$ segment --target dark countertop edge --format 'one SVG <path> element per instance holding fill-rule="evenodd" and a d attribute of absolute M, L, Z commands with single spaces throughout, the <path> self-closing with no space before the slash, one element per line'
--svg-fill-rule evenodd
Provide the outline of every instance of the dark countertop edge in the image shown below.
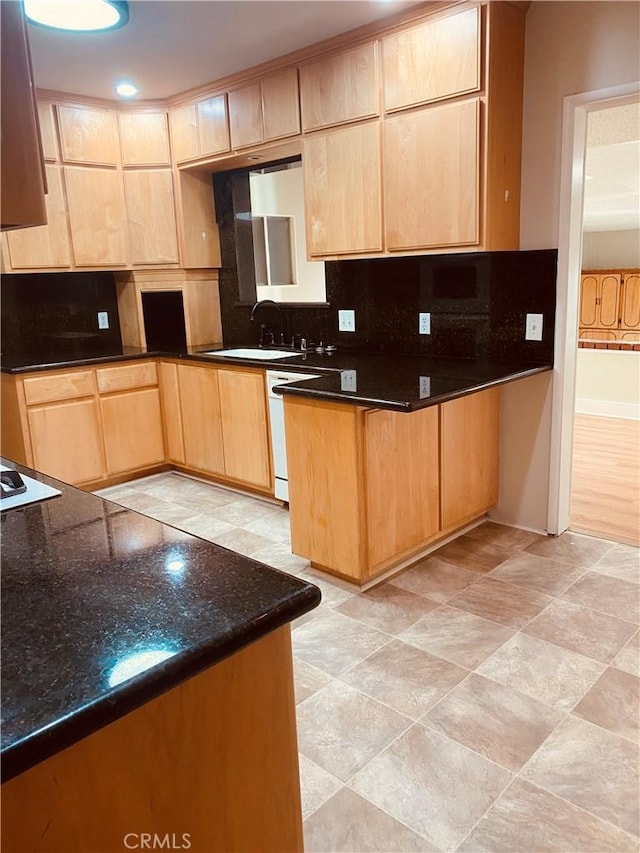
<path fill-rule="evenodd" d="M 2 751 L 2 783 L 11 779 L 152 700 L 190 678 L 219 663 L 244 648 L 316 607 L 320 602 L 321 595 L 317 587 L 310 585 L 248 627 L 243 625 L 215 643 L 203 643 L 144 672 L 105 694 L 85 709 L 77 710 L 48 727 L 39 730 Z"/>
<path fill-rule="evenodd" d="M 474 393 L 534 375 L 553 370 L 553 365 L 540 365 L 506 374 L 505 376 L 469 384 L 455 390 L 420 400 L 406 402 L 383 400 L 373 397 L 362 396 L 349 392 L 319 390 L 313 388 L 313 379 L 305 382 L 306 387 L 299 385 L 283 385 L 274 387 L 274 392 L 283 396 L 293 396 L 310 400 L 321 400 L 355 406 L 364 406 L 373 408 L 403 412 L 413 412 Z"/>

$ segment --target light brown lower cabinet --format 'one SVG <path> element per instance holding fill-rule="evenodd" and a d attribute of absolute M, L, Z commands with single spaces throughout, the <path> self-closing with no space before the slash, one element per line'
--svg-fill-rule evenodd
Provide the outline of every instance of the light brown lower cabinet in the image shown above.
<path fill-rule="evenodd" d="M 407 561 L 430 545 L 488 511 L 496 502 L 498 475 L 497 463 L 499 391 L 493 389 L 412 413 L 372 410 L 346 405 L 284 397 L 289 483 L 292 550 L 326 571 L 362 584 Z"/>
<path fill-rule="evenodd" d="M 178 365 L 178 375 L 180 410 L 184 442 L 185 466 L 206 473 L 224 475 L 224 457 L 218 384 L 218 373 L 216 369 L 189 365 Z"/>
<path fill-rule="evenodd" d="M 159 391 L 156 387 L 118 393 L 100 399 L 107 467 L 109 474 L 118 474 L 137 469 L 150 467 L 164 463 L 165 456 Z"/>
<path fill-rule="evenodd" d="M 219 370 L 218 374 L 225 471 L 226 477 L 266 489 L 272 488 L 267 406 L 264 373 L 254 373 L 232 370 Z"/>

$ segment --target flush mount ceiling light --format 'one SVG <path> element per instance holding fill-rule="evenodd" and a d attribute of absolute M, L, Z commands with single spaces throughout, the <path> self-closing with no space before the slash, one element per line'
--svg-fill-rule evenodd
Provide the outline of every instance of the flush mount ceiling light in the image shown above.
<path fill-rule="evenodd" d="M 32 23 L 44 27 L 68 31 L 79 31 L 86 32 L 116 29 L 126 24 L 129 18 L 128 3 L 124 0 L 24 0 L 24 8 L 27 19 Z"/>
<path fill-rule="evenodd" d="M 120 82 L 116 87 L 116 91 L 119 96 L 126 98 L 130 98 L 135 96 L 138 92 L 138 88 L 133 84 L 129 82 Z"/>

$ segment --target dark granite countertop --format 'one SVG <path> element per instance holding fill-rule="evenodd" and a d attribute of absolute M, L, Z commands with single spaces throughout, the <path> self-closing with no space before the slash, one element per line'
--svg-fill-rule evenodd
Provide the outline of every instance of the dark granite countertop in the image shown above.
<path fill-rule="evenodd" d="M 321 594 L 315 586 L 105 500 L 3 459 L 5 464 L 62 491 L 61 495 L 40 503 L 2 512 L 2 780 L 7 780 L 225 658 L 255 640 L 317 606 Z"/>
<path fill-rule="evenodd" d="M 216 350 L 224 349 L 218 343 L 193 347 L 183 352 L 151 350 L 127 347 L 116 353 L 57 362 L 38 361 L 32 358 L 3 358 L 2 371 L 14 374 L 28 373 L 134 359 L 166 357 L 192 361 L 285 370 L 289 372 L 319 373 L 319 378 L 280 387 L 278 393 L 322 400 L 401 411 L 412 411 L 491 387 L 551 370 L 552 364 L 513 360 L 430 357 L 421 355 L 404 355 L 340 349 L 332 353 L 317 354 L 313 352 L 297 353 L 289 357 L 270 360 L 217 356 Z"/>

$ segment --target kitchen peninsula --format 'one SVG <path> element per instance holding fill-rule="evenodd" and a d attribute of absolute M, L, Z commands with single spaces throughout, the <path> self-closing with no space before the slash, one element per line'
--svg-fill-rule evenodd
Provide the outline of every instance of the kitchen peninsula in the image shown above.
<path fill-rule="evenodd" d="M 314 586 L 10 462 L 10 466 L 63 492 L 50 500 L 2 513 L 3 551 L 3 849 L 94 853 L 125 849 L 124 836 L 146 832 L 188 839 L 192 851 L 302 850 L 302 836 L 289 622 L 317 605 L 321 596 Z"/>

